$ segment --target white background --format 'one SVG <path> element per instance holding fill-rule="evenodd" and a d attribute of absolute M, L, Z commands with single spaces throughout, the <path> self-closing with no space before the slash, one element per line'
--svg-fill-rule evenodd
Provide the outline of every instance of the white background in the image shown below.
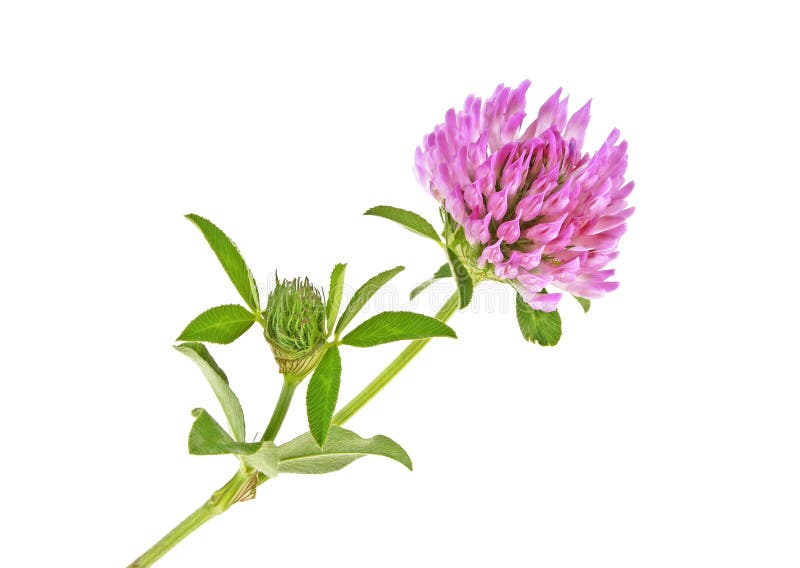
<path fill-rule="evenodd" d="M 194 406 L 218 409 L 199 371 L 170 347 L 182 327 L 204 308 L 238 299 L 197 230 L 181 217 L 189 211 L 208 216 L 233 236 L 264 286 L 276 267 L 282 276 L 307 275 L 323 285 L 334 263 L 347 260 L 350 285 L 397 264 L 408 266 L 384 300 L 398 299 L 443 262 L 436 248 L 384 220 L 360 216 L 372 204 L 409 207 L 436 221 L 436 206 L 412 178 L 413 150 L 424 135 L 470 92 L 486 97 L 499 82 L 534 81 L 528 97 L 531 112 L 560 85 L 572 95 L 572 109 L 593 97 L 588 147 L 596 147 L 615 125 L 630 143 L 629 177 L 636 180 L 633 216 L 616 266 L 622 286 L 584 315 L 575 303 L 563 303 L 564 339 L 555 349 L 523 343 L 509 305 L 511 289 L 493 289 L 494 308 L 460 313 L 451 321 L 461 339 L 436 341 L 388 388 L 348 425 L 363 435 L 388 434 L 404 445 L 416 462 L 413 474 L 389 460 L 364 459 L 338 474 L 321 477 L 284 476 L 262 487 L 258 498 L 212 521 L 163 559 L 159 566 L 326 566 L 787 567 L 800 565 L 800 394 L 797 365 L 797 146 L 796 21 L 785 2 L 547 2 L 308 4 L 161 2 L 4 2 L 0 11 L 0 160 L 2 287 L 2 563 L 9 566 L 124 566 L 209 495 L 236 468 L 233 459 L 187 456 L 186 439 Z M 262 429 L 279 388 L 279 377 L 255 329 L 233 346 L 212 348 L 244 402 L 251 436 Z M 401 347 L 345 351 L 341 401 L 356 393 Z M 281 439 L 303 431 L 302 392 Z M 413 307 L 431 314 L 446 291 Z"/>

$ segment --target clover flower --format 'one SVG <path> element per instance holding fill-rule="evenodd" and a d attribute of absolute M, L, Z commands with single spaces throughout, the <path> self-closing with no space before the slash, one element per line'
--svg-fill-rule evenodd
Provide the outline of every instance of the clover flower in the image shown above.
<path fill-rule="evenodd" d="M 617 288 L 619 282 L 609 281 L 615 270 L 605 268 L 618 255 L 617 245 L 626 228 L 626 220 L 635 210 L 624 201 L 635 186 L 624 179 L 627 162 L 626 142 L 619 140 L 619 133 L 615 128 L 595 154 L 581 153 L 589 116 L 589 102 L 567 119 L 567 97 L 562 99 L 560 88 L 541 107 L 535 120 L 519 135 L 525 116 L 526 92 L 531 82 L 523 81 L 515 90 L 501 84 L 487 101 L 469 95 L 462 111 L 448 110 L 444 123 L 437 125 L 416 150 L 416 177 L 442 205 L 448 244 L 457 253 L 469 270 L 480 277 L 510 282 L 533 309 L 553 312 L 562 294 L 544 291 L 549 284 L 579 297 L 593 299 Z"/>

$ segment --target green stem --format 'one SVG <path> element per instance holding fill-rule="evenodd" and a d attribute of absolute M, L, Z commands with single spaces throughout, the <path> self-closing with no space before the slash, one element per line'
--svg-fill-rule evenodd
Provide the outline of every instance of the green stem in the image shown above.
<path fill-rule="evenodd" d="M 131 564 L 128 568 L 145 568 L 150 566 L 190 534 L 209 520 L 225 511 L 233 504 L 244 499 L 249 498 L 244 490 L 246 485 L 252 482 L 252 478 L 255 474 L 239 470 L 232 479 L 212 495 L 210 499 L 185 519 L 154 545 Z M 284 377 L 283 386 L 271 418 L 261 441 L 273 441 L 283 423 L 297 386 L 302 378 L 288 373 Z M 260 484 L 268 478 L 258 473 L 256 479 Z"/>
<path fill-rule="evenodd" d="M 430 338 L 413 341 L 380 373 L 360 392 L 348 403 L 334 415 L 332 422 L 336 426 L 344 423 L 356 413 L 391 381 L 429 342 Z M 442 308 L 437 313 L 435 317 L 444 323 L 459 309 L 459 299 L 457 291 L 450 297 Z"/>
<path fill-rule="evenodd" d="M 127 567 L 130 568 L 145 568 L 152 565 L 191 533 L 211 519 L 227 510 L 232 505 L 238 501 L 247 498 L 244 491 L 246 485 L 252 482 L 252 474 L 239 470 L 234 477 L 212 495 L 212 497 L 180 523 L 160 540 Z"/>
<path fill-rule="evenodd" d="M 252 480 L 252 474 L 239 470 L 235 476 L 203 505 L 183 521 L 127 568 L 148 568 L 188 535 L 209 520 L 227 510 L 230 506 L 246 497 L 244 490 Z M 333 424 L 341 425 L 356 413 L 379 392 L 426 346 L 430 339 L 414 340 L 380 373 L 358 394 L 333 417 Z M 283 387 L 271 419 L 262 440 L 273 441 L 282 424 L 298 383 L 298 377 L 286 374 Z M 435 316 L 444 323 L 458 310 L 459 302 L 457 291 L 447 301 Z M 258 474 L 258 484 L 265 482 L 268 478 L 262 474 Z"/>
<path fill-rule="evenodd" d="M 269 423 L 262 438 L 262 441 L 274 441 L 282 425 L 291 402 L 296 388 L 299 383 L 292 375 L 286 374 L 281 392 Z"/>

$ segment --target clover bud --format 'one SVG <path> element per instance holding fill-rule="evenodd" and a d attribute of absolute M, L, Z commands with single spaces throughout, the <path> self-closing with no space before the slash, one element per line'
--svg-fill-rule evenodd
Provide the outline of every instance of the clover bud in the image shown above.
<path fill-rule="evenodd" d="M 326 337 L 326 312 L 322 292 L 306 279 L 276 281 L 276 288 L 270 293 L 264 313 L 265 323 L 265 338 L 269 343 L 281 373 L 295 378 L 298 382 L 314 368 L 323 354 Z"/>

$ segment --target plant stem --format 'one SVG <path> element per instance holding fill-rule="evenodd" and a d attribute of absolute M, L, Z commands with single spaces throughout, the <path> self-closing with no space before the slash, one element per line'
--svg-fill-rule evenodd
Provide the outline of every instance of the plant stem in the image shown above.
<path fill-rule="evenodd" d="M 229 482 L 212 495 L 210 499 L 137 559 L 127 568 L 148 568 L 192 532 L 212 518 L 222 513 L 235 503 L 253 496 L 245 492 L 248 484 L 252 483 L 254 474 L 240 470 Z M 341 425 L 357 412 L 379 392 L 426 346 L 430 339 L 414 340 L 380 373 L 358 394 L 333 417 L 332 424 Z M 277 403 L 262 441 L 273 441 L 284 420 L 298 382 L 297 377 L 287 374 Z M 445 322 L 458 310 L 459 303 L 458 292 L 452 295 L 434 317 Z M 257 481 L 259 485 L 270 478 L 258 473 Z"/>
<path fill-rule="evenodd" d="M 341 425 L 356 413 L 391 381 L 429 342 L 430 338 L 412 341 L 403 351 L 360 392 L 348 403 L 334 415 L 332 422 L 335 425 Z M 438 312 L 435 317 L 443 322 L 447 321 L 458 309 L 459 303 L 458 292 L 455 292 Z"/>
<path fill-rule="evenodd" d="M 245 492 L 245 486 L 255 481 L 261 483 L 267 479 L 265 476 L 246 472 L 240 469 L 232 479 L 212 495 L 210 499 L 180 523 L 166 535 L 131 564 L 127 568 L 145 568 L 150 566 L 190 534 L 209 520 L 225 511 L 236 502 L 253 497 Z M 281 427 L 299 382 L 298 377 L 287 373 L 284 377 L 284 381 L 280 395 L 266 430 L 261 441 L 273 441 Z M 253 483 L 251 490 L 255 487 Z"/>
<path fill-rule="evenodd" d="M 252 475 L 240 470 L 226 484 L 213 494 L 211 498 L 168 533 L 160 540 L 127 567 L 130 568 L 146 568 L 152 565 L 187 536 L 212 518 L 224 512 L 234 503 L 245 498 L 243 491 L 248 482 L 252 483 Z"/>
<path fill-rule="evenodd" d="M 291 402 L 296 388 L 299 383 L 287 374 L 284 379 L 283 386 L 271 418 L 263 436 L 261 441 L 274 441 L 282 425 Z"/>

